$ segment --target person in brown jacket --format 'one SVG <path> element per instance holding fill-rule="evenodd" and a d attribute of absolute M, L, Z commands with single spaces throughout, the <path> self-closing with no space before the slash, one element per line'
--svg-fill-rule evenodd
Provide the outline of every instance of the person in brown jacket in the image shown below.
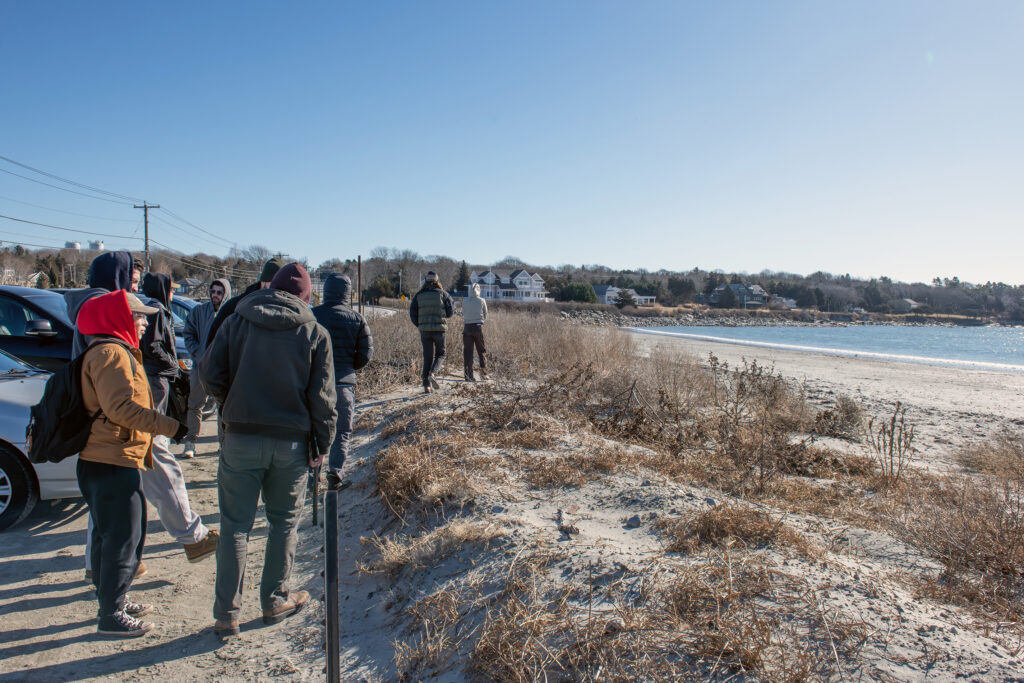
<path fill-rule="evenodd" d="M 77 470 L 78 482 L 94 522 L 91 547 L 91 560 L 99 605 L 98 634 L 113 636 L 141 636 L 153 629 L 153 625 L 138 618 L 152 610 L 150 606 L 133 603 L 126 595 L 139 563 L 144 545 L 147 512 L 140 471 L 152 465 L 152 440 L 154 434 L 162 434 L 180 441 L 187 432 L 186 426 L 155 410 L 149 384 L 138 345 L 147 323 L 146 315 L 156 312 L 132 294 L 119 290 L 92 299 L 82 304 L 76 324 L 83 334 L 93 337 L 85 353 L 82 371 L 82 399 L 88 414 L 97 416 L 92 423 L 88 442 L 79 455 Z"/>

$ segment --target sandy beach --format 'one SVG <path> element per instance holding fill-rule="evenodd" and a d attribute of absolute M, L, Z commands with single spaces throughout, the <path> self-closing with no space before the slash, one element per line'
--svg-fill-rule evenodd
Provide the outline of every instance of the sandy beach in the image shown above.
<path fill-rule="evenodd" d="M 918 464 L 940 468 L 956 469 L 955 454 L 965 444 L 988 437 L 1001 429 L 1024 427 L 1024 375 L 1018 373 L 968 369 L 914 363 L 808 353 L 635 332 L 634 337 L 642 353 L 648 354 L 658 348 L 682 351 L 705 359 L 712 353 L 732 366 L 747 360 L 771 365 L 783 376 L 805 384 L 809 400 L 826 405 L 835 395 L 844 394 L 857 399 L 870 415 L 891 414 L 895 402 L 900 401 L 907 407 L 907 418 L 917 429 Z"/>

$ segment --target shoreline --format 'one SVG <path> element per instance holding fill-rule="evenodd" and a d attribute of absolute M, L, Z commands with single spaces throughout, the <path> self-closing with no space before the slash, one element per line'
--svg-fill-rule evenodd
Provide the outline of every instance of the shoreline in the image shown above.
<path fill-rule="evenodd" d="M 829 355 L 779 348 L 765 348 L 663 334 L 652 334 L 627 329 L 642 355 L 658 352 L 681 352 L 705 361 L 710 353 L 733 367 L 754 360 L 769 366 L 784 377 L 803 386 L 811 403 L 821 407 L 831 405 L 837 395 L 848 395 L 863 405 L 866 415 L 890 416 L 898 400 L 908 409 L 907 416 L 917 429 L 916 460 L 925 465 L 951 470 L 961 470 L 955 456 L 967 445 L 992 437 L 1004 428 L 1019 431 L 1024 425 L 1024 373 L 905 362 L 899 360 Z"/>

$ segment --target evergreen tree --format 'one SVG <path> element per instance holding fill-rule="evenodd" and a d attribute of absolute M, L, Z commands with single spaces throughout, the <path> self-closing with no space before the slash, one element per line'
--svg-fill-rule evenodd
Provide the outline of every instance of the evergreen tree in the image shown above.
<path fill-rule="evenodd" d="M 627 306 L 631 306 L 635 305 L 635 300 L 628 290 L 629 289 L 622 288 L 618 294 L 615 301 L 615 306 L 621 309 Z"/>
<path fill-rule="evenodd" d="M 467 288 L 470 283 L 470 272 L 466 262 L 462 261 L 458 275 L 454 287 L 453 292 L 464 293 L 468 292 Z"/>
<path fill-rule="evenodd" d="M 561 292 L 562 300 L 589 303 L 597 303 L 597 295 L 591 283 L 587 282 L 572 282 L 563 287 Z"/>
<path fill-rule="evenodd" d="M 735 308 L 738 302 L 737 297 L 734 291 L 731 287 L 725 287 L 722 291 L 718 298 L 717 306 L 720 308 Z"/>

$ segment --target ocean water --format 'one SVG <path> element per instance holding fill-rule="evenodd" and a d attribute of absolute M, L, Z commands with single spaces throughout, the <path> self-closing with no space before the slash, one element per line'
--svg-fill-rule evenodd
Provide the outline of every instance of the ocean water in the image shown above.
<path fill-rule="evenodd" d="M 853 325 L 841 327 L 813 326 L 709 327 L 677 327 L 631 328 L 638 332 L 674 336 L 745 345 L 853 357 L 864 357 L 895 361 L 933 364 L 1024 373 L 1024 328 L 998 327 L 923 327 L 872 325 Z"/>

